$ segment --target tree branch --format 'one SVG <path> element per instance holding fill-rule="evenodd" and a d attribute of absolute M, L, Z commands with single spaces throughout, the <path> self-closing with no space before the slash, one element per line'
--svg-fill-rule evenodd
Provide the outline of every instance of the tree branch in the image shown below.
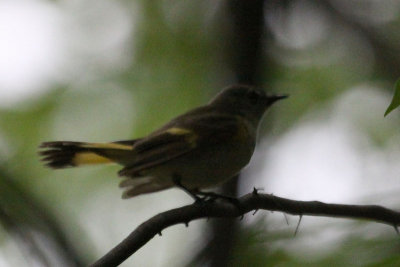
<path fill-rule="evenodd" d="M 211 202 L 209 201 L 198 204 L 189 205 L 163 212 L 151 218 L 140 225 L 124 240 L 91 266 L 116 266 L 120 264 L 144 245 L 156 235 L 161 235 L 161 231 L 170 226 L 183 223 L 187 225 L 190 221 L 202 218 L 233 217 L 238 217 L 243 215 L 248 212 L 261 209 L 272 211 L 279 211 L 295 215 L 323 216 L 328 217 L 339 217 L 353 219 L 365 219 L 387 224 L 393 226 L 397 230 L 397 226 L 400 225 L 400 212 L 375 205 L 355 205 L 329 204 L 317 201 L 297 201 L 283 198 L 267 194 L 258 194 L 256 190 L 254 192 L 239 198 L 237 205 L 221 200 Z"/>

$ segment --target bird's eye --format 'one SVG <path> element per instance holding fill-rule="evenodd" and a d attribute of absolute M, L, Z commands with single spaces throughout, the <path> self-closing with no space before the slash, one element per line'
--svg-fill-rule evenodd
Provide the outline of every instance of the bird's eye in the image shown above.
<path fill-rule="evenodd" d="M 260 97 L 259 93 L 255 92 L 256 91 L 251 91 L 250 93 L 249 91 L 248 97 L 250 101 L 251 104 L 253 105 L 257 104 L 258 101 Z"/>

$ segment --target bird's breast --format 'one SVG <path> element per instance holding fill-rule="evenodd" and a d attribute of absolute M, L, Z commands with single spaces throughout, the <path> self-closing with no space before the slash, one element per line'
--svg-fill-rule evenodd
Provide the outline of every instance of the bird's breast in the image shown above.
<path fill-rule="evenodd" d="M 182 178 L 182 183 L 190 188 L 205 188 L 219 185 L 239 173 L 241 169 L 247 165 L 251 158 L 255 147 L 256 135 L 255 130 L 250 125 L 240 122 L 235 132 L 231 137 L 227 138 L 221 142 L 212 142 L 212 145 L 203 144 L 192 152 L 180 158 L 177 170 Z"/>

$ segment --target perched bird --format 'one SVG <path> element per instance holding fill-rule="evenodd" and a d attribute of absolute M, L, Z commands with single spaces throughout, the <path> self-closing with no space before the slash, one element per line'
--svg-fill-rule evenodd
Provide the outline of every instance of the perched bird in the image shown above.
<path fill-rule="evenodd" d="M 176 186 L 183 189 L 196 199 L 202 194 L 201 189 L 217 186 L 235 176 L 250 161 L 256 144 L 257 130 L 260 121 L 265 111 L 274 103 L 279 100 L 288 97 L 284 95 L 267 95 L 261 90 L 242 85 L 233 85 L 223 90 L 218 94 L 207 104 L 189 111 L 173 119 L 147 136 L 138 139 L 105 143 L 95 143 L 64 141 L 45 142 L 40 145 L 42 158 L 46 165 L 55 169 L 80 166 L 90 164 L 117 163 L 124 167 L 117 173 L 125 178 L 119 185 L 125 189 L 122 197 L 127 199 L 141 194 L 155 192 Z"/>

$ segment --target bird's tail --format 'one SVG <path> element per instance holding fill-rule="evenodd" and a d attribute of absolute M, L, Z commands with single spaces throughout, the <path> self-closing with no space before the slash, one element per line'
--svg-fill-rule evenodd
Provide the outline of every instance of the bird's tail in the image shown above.
<path fill-rule="evenodd" d="M 45 142 L 40 145 L 40 149 L 42 149 L 39 153 L 46 165 L 54 169 L 72 167 L 90 164 L 118 163 L 123 164 L 128 161 L 132 154 L 133 145 L 136 140 L 131 140 L 129 141 L 123 141 L 111 143 L 97 143 L 75 142 L 67 141 Z"/>

